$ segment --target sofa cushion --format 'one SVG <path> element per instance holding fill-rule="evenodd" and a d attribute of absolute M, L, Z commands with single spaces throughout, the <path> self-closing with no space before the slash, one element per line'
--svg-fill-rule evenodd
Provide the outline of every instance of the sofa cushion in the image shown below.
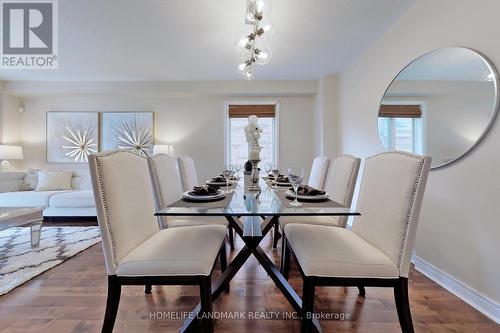
<path fill-rule="evenodd" d="M 60 194 L 69 191 L 20 191 L 18 192 L 12 192 L 0 193 L 0 207 L 40 207 L 44 208 L 48 206 L 50 198 L 54 195 Z"/>
<path fill-rule="evenodd" d="M 75 191 L 63 192 L 59 194 L 56 194 L 50 197 L 49 204 L 50 208 L 88 208 L 95 207 L 95 204 L 93 192 L 90 190 L 83 190 L 81 191 Z"/>
<path fill-rule="evenodd" d="M 41 170 L 38 174 L 38 182 L 35 191 L 40 191 L 63 190 L 72 190 L 72 183 L 73 171 L 61 170 Z"/>
<path fill-rule="evenodd" d="M 71 180 L 71 186 L 73 190 L 91 190 L 92 186 L 90 176 L 87 171 L 77 170 L 79 171 L 75 171 Z M 39 174 L 40 170 L 34 169 L 29 169 L 25 174 L 24 179 L 24 183 L 21 190 L 27 191 L 28 190 L 35 190 L 37 187 Z M 0 179 L 1 182 L 1 176 Z"/>
<path fill-rule="evenodd" d="M 92 190 L 91 178 L 89 173 L 88 168 L 84 169 L 75 169 L 74 172 L 72 180 L 72 186 L 73 190 Z"/>

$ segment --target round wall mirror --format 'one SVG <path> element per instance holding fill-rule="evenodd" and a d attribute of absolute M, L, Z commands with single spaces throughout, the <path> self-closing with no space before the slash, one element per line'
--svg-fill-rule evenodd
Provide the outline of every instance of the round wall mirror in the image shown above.
<path fill-rule="evenodd" d="M 381 143 L 386 150 L 402 150 L 432 156 L 432 168 L 439 168 L 458 160 L 473 148 L 485 135 L 495 119 L 498 109 L 498 74 L 490 61 L 480 54 L 470 49 L 458 47 L 450 47 L 429 52 L 418 58 L 405 67 L 390 84 L 381 101 L 378 116 L 378 132 Z"/>

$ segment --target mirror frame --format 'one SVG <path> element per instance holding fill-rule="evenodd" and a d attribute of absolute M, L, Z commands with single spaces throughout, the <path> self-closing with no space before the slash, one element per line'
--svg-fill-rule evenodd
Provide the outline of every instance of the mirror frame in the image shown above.
<path fill-rule="evenodd" d="M 437 165 L 431 166 L 430 170 L 434 170 L 448 166 L 461 159 L 478 146 L 485 137 L 493 125 L 498 114 L 500 105 L 499 74 L 492 62 L 484 55 L 482 53 L 468 47 L 456 46 L 452 46 L 448 47 L 440 48 L 426 52 L 415 58 L 400 70 L 389 83 L 380 100 L 377 111 L 377 119 L 384 98 L 391 86 L 401 73 L 418 60 L 427 55 L 444 49 L 453 49 L 457 48 L 470 50 L 482 59 L 486 65 L 493 74 L 494 78 L 493 82 L 494 84 L 495 104 L 491 113 L 488 123 L 475 142 L 463 152 L 447 162 Z M 378 141 L 383 150 L 384 151 L 388 151 L 384 146 L 381 140 L 377 120 L 377 133 Z"/>

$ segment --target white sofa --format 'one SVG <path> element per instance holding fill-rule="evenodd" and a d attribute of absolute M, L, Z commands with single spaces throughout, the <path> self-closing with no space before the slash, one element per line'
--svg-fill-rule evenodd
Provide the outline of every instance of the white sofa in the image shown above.
<path fill-rule="evenodd" d="M 40 207 L 44 208 L 44 216 L 49 217 L 67 216 L 88 217 L 92 217 L 96 216 L 95 202 L 91 185 L 90 176 L 87 171 L 77 170 L 74 174 L 72 180 L 72 186 L 73 190 L 57 191 L 21 191 L 26 173 L 24 172 L 0 172 L 0 207 Z"/>

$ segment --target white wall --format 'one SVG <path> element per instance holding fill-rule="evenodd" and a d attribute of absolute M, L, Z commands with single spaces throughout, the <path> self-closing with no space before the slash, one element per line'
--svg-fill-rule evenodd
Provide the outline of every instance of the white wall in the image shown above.
<path fill-rule="evenodd" d="M 18 131 L 20 123 L 20 118 L 18 110 L 21 100 L 17 97 L 6 94 L 2 94 L 0 100 L 1 98 L 0 127 L 0 140 L 3 144 L 12 145 L 20 145 L 22 141 Z M 11 162 L 11 167 L 15 169 L 21 167 L 23 161 L 17 161 L 13 160 L 8 162 Z"/>
<path fill-rule="evenodd" d="M 56 86 L 52 83 L 38 85 L 28 91 L 20 89 L 21 82 L 15 85 L 27 96 L 23 98 L 25 109 L 23 114 L 15 114 L 7 120 L 8 125 L 17 136 L 12 140 L 21 141 L 25 152 L 25 157 L 21 168 L 67 168 L 86 169 L 87 165 L 46 164 L 45 135 L 46 111 L 155 111 L 155 143 L 174 144 L 176 155 L 190 155 L 196 160 L 200 179 L 205 179 L 219 172 L 224 162 L 224 102 L 230 100 L 248 100 L 253 98 L 248 96 L 238 98 L 231 93 L 225 95 L 222 89 L 218 90 L 211 85 L 212 91 L 194 92 L 188 88 L 184 91 L 159 91 L 158 87 L 151 89 L 152 93 L 135 94 L 131 93 L 124 94 L 118 93 L 119 89 L 107 88 L 107 92 L 101 94 L 90 91 L 76 94 L 77 88 L 61 94 L 60 90 L 64 86 Z M 312 137 L 313 125 L 312 117 L 313 109 L 313 96 L 308 92 L 301 93 L 293 92 L 294 96 L 282 96 L 288 94 L 279 92 L 271 97 L 260 97 L 256 88 L 253 92 L 258 100 L 262 100 L 267 98 L 280 101 L 280 163 L 281 167 L 294 166 L 302 166 L 309 170 L 313 156 L 314 144 Z M 263 84 L 263 91 L 274 91 Z"/>
<path fill-rule="evenodd" d="M 4 124 L 3 113 L 3 95 L 4 94 L 0 93 L 0 144 L 4 143 L 3 142 L 3 128 Z"/>
<path fill-rule="evenodd" d="M 337 94 L 338 90 L 338 75 L 328 75 L 318 79 L 318 91 L 314 98 L 314 133 L 315 155 L 324 155 L 333 158 L 337 155 L 337 145 L 335 125 L 337 123 L 338 105 L 338 98 Z"/>
<path fill-rule="evenodd" d="M 484 141 L 465 158 L 448 167 L 431 172 L 423 205 L 416 243 L 416 255 L 468 288 L 475 294 L 490 302 L 492 311 L 499 311 L 500 293 L 500 241 L 500 207 L 498 203 L 500 195 L 500 121 L 497 121 Z M 465 0 L 419 0 L 402 17 L 341 75 L 339 95 L 340 102 L 339 145 L 340 151 L 366 157 L 382 150 L 377 137 L 377 115 L 379 103 L 388 85 L 403 67 L 418 56 L 437 48 L 459 45 L 472 48 L 486 55 L 500 69 L 500 46 L 498 42 L 500 2 L 496 0 L 469 1 Z M 500 311 L 493 314 L 500 318 Z"/>
<path fill-rule="evenodd" d="M 315 156 L 323 155 L 323 139 L 324 117 L 324 103 L 323 86 L 321 78 L 318 82 L 318 90 L 317 94 L 313 97 L 313 119 L 314 127 L 313 131 L 314 145 L 315 150 L 314 151 Z"/>

